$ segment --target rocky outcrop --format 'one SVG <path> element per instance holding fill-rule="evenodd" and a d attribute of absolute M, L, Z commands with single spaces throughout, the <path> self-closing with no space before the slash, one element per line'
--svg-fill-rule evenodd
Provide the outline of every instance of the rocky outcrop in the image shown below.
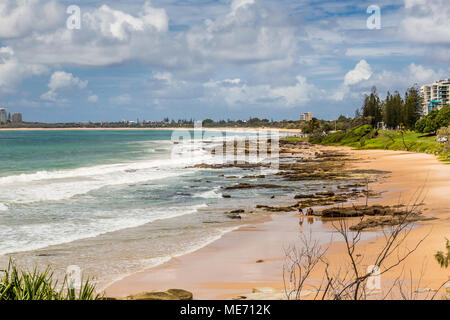
<path fill-rule="evenodd" d="M 169 290 L 162 292 L 145 292 L 139 293 L 135 295 L 131 295 L 126 298 L 128 300 L 192 300 L 194 295 L 190 292 L 185 290 L 179 289 L 169 289 Z"/>
<path fill-rule="evenodd" d="M 321 216 L 326 218 L 345 217 L 354 217 L 365 216 L 365 215 L 369 216 L 373 216 L 400 215 L 405 214 L 405 212 L 398 211 L 388 206 L 376 205 L 371 206 L 364 206 L 342 207 L 336 207 L 325 209 L 321 212 Z"/>
<path fill-rule="evenodd" d="M 375 217 L 366 219 L 353 226 L 349 227 L 351 231 L 360 231 L 366 229 L 371 229 L 379 227 L 389 226 L 393 226 L 401 224 L 411 223 L 419 221 L 425 221 L 434 220 L 437 218 L 430 217 L 426 217 L 418 215 L 412 215 L 408 216 L 391 216 Z"/>
<path fill-rule="evenodd" d="M 275 189 L 275 188 L 280 189 L 278 188 L 287 189 L 292 189 L 291 187 L 287 186 L 271 184 L 254 184 L 244 183 L 240 183 L 232 186 L 228 186 L 224 188 L 225 190 L 244 189 L 258 188 Z"/>

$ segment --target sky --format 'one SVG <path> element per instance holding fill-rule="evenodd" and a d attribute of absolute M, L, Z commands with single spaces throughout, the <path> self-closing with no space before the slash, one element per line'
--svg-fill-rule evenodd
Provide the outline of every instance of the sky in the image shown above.
<path fill-rule="evenodd" d="M 341 115 L 352 116 L 373 85 L 383 98 L 388 90 L 404 93 L 407 88 L 415 84 L 421 85 L 450 77 L 450 0 L 349 0 L 341 1 L 319 0 L 130 0 L 98 1 L 94 0 L 0 0 L 0 107 L 6 107 L 9 112 L 22 112 L 25 121 L 57 122 L 141 120 L 184 119 L 246 119 L 256 117 L 277 120 L 298 120 L 301 113 L 310 111 L 318 118 L 332 120 Z M 374 5 L 380 8 L 380 24 L 376 24 L 376 11 L 368 10 Z M 75 5 L 80 9 L 79 20 L 76 11 L 67 10 Z"/>

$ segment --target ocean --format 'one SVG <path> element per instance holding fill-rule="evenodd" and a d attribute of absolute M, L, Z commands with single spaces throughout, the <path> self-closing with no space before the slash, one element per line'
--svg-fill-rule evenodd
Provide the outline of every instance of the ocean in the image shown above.
<path fill-rule="evenodd" d="M 228 218 L 226 213 L 233 209 L 254 208 L 255 204 L 272 204 L 271 196 L 277 194 L 276 202 L 284 198 L 292 200 L 292 195 L 283 190 L 257 189 L 226 191 L 232 198 L 223 198 L 223 187 L 236 183 L 238 178 L 253 174 L 262 174 L 249 169 L 234 168 L 216 169 L 191 168 L 197 163 L 214 163 L 215 159 L 207 147 L 223 143 L 218 139 L 211 139 L 194 144 L 187 142 L 181 143 L 181 149 L 188 147 L 189 154 L 174 159 L 172 150 L 180 145 L 172 142 L 172 130 L 33 130 L 29 131 L 0 131 L 0 265 L 5 265 L 10 257 L 27 267 L 52 265 L 57 275 L 62 276 L 69 265 L 80 266 L 85 276 L 94 277 L 100 288 L 131 273 L 163 263 L 174 257 L 194 251 L 219 238 L 224 234 L 259 217 L 249 214 L 242 221 Z M 228 133 L 227 139 L 241 139 L 249 133 L 237 132 Z M 259 178 L 247 178 L 238 180 L 256 183 Z M 275 176 L 264 179 L 263 183 L 270 183 L 276 180 Z"/>

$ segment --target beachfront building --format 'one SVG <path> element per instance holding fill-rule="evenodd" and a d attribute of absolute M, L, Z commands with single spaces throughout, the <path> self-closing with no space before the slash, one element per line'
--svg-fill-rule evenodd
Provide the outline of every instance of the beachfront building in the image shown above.
<path fill-rule="evenodd" d="M 11 118 L 11 122 L 16 124 L 21 123 L 22 123 L 22 113 L 14 113 Z"/>
<path fill-rule="evenodd" d="M 450 78 L 446 80 L 439 80 L 432 84 L 425 85 L 421 87 L 422 103 L 423 115 L 427 115 L 431 110 L 435 109 L 439 110 L 445 105 L 450 105 Z"/>
<path fill-rule="evenodd" d="M 313 113 L 312 112 L 309 112 L 301 114 L 300 119 L 302 121 L 311 121 L 313 117 Z"/>
<path fill-rule="evenodd" d="M 3 124 L 7 122 L 7 110 L 4 108 L 0 108 L 0 124 Z"/>

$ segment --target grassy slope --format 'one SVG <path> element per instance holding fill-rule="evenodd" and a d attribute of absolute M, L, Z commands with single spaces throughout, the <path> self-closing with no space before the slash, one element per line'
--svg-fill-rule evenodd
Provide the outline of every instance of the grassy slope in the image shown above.
<path fill-rule="evenodd" d="M 405 132 L 404 136 L 405 144 L 403 143 L 401 133 L 391 130 L 374 130 L 368 125 L 355 128 L 347 132 L 338 132 L 322 137 L 311 137 L 310 142 L 318 144 L 331 145 L 341 145 L 350 146 L 356 149 L 372 149 L 395 150 L 430 153 L 438 156 L 443 161 L 450 161 L 450 154 L 444 152 L 444 145 L 436 142 L 434 136 L 425 136 L 422 134 L 410 131 Z"/>

